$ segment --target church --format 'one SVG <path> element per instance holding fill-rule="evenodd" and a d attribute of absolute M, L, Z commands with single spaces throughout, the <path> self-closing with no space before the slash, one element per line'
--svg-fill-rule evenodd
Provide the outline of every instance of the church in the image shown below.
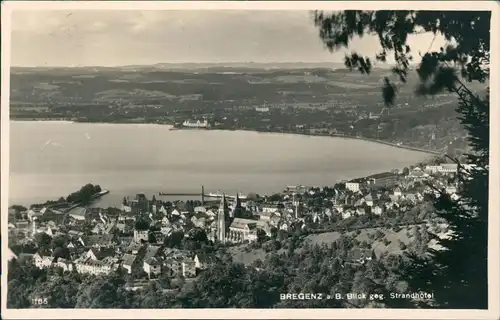
<path fill-rule="evenodd" d="M 237 194 L 232 209 L 229 208 L 225 194 L 223 195 L 219 207 L 217 217 L 215 221 L 216 224 L 211 236 L 212 240 L 224 243 L 242 243 L 246 241 L 252 242 L 257 240 L 257 231 L 259 228 L 259 221 L 255 220 L 241 218 L 243 210 L 239 197 Z"/>

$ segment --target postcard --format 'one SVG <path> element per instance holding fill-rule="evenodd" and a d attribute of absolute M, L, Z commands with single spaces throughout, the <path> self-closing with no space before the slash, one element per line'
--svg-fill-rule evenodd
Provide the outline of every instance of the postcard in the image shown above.
<path fill-rule="evenodd" d="M 2 89 L 1 120 L 2 316 L 6 319 L 72 319 L 103 318 L 192 319 L 197 318 L 314 319 L 357 318 L 376 319 L 499 319 L 499 93 L 499 5 L 490 1 L 344 1 L 333 2 L 295 1 L 182 1 L 176 2 L 120 1 L 2 2 Z"/>

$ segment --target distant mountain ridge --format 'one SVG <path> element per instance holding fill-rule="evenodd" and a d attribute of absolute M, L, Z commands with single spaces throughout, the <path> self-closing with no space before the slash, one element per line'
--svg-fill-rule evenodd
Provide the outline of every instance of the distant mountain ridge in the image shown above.
<path fill-rule="evenodd" d="M 279 70 L 334 70 L 338 72 L 348 71 L 343 63 L 333 62 L 278 62 L 274 63 L 240 62 L 224 62 L 219 63 L 160 63 L 149 65 L 103 66 L 49 66 L 29 67 L 11 66 L 11 73 L 27 73 L 50 71 L 75 72 L 90 73 L 106 71 L 131 72 L 138 71 L 152 72 L 157 71 L 167 71 L 180 72 L 178 71 L 203 72 L 246 72 L 264 70 L 268 71 Z M 388 70 L 392 65 L 375 66 L 373 70 Z"/>
<path fill-rule="evenodd" d="M 160 63 L 149 65 L 135 65 L 113 66 L 40 66 L 32 67 L 12 66 L 11 69 L 15 71 L 21 71 L 25 70 L 30 71 L 39 71 L 56 69 L 71 70 L 93 70 L 97 71 L 112 70 L 121 70 L 125 71 L 136 70 L 186 70 L 221 69 L 344 69 L 345 67 L 344 63 L 334 62 L 283 62 L 269 63 L 247 62 L 222 62 L 220 63 Z M 382 68 L 384 69 L 392 66 L 388 65 L 386 66 L 377 66 L 377 68 Z"/>

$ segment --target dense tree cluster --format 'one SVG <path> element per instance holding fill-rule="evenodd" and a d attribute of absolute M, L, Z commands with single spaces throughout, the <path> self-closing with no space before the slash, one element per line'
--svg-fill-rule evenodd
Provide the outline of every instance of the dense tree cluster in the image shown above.
<path fill-rule="evenodd" d="M 335 300 L 285 301 L 280 298 L 280 293 L 292 293 L 311 292 L 327 294 L 355 292 L 380 293 L 390 290 L 403 293 L 404 286 L 395 271 L 406 264 L 402 256 L 384 256 L 379 260 L 373 260 L 363 264 L 354 264 L 349 261 L 349 253 L 360 243 L 346 235 L 329 245 L 313 245 L 307 242 L 302 242 L 298 236 L 289 236 L 283 241 L 271 240 L 265 243 L 271 245 L 268 257 L 263 261 L 258 260 L 252 265 L 233 263 L 231 257 L 223 247 L 211 247 L 218 258 L 215 265 L 202 273 L 194 282 L 190 283 L 181 279 L 163 279 L 157 283 L 152 283 L 140 292 L 125 291 L 125 285 L 129 276 L 119 271 L 105 277 L 87 276 L 71 272 L 63 273 L 61 269 L 50 269 L 40 270 L 31 265 L 14 260 L 9 263 L 8 289 L 8 299 L 9 307 L 24 308 L 38 307 L 93 308 L 218 308 L 235 307 L 244 308 L 353 307 L 363 307 L 370 303 L 368 299 L 363 301 Z M 32 304 L 31 300 L 39 297 L 48 298 L 48 306 L 37 306 Z M 179 290 L 168 291 L 177 287 Z"/>
<path fill-rule="evenodd" d="M 86 185 L 82 187 L 79 191 L 73 193 L 67 196 L 66 201 L 70 203 L 76 203 L 87 204 L 91 202 L 96 194 L 102 191 L 101 187 L 99 185 L 87 184 Z"/>
<path fill-rule="evenodd" d="M 411 46 L 407 42 L 409 35 L 427 32 L 444 36 L 447 43 L 437 51 L 425 53 L 416 70 L 421 83 L 414 90 L 419 95 L 435 95 L 442 92 L 451 92 L 458 98 L 457 117 L 468 133 L 468 140 L 471 150 L 461 158 L 466 162 L 477 166 L 469 170 L 460 169 L 459 179 L 461 199 L 455 201 L 443 192 L 433 200 L 438 217 L 446 220 L 452 233 L 449 238 L 437 240 L 444 250 L 427 249 L 427 256 L 411 255 L 410 267 L 400 271 L 413 291 L 423 290 L 435 293 L 436 300 L 426 304 L 430 307 L 484 309 L 488 308 L 487 250 L 488 244 L 488 187 L 489 165 L 489 95 L 479 95 L 468 87 L 474 82 L 484 83 L 488 81 L 490 57 L 490 36 L 491 11 L 344 11 L 331 14 L 316 11 L 315 22 L 320 31 L 320 36 L 330 50 L 347 47 L 353 37 L 369 34 L 377 36 L 383 51 L 376 53 L 376 60 L 384 62 L 391 53 L 396 64 L 392 70 L 402 88 L 407 81 L 410 70 L 410 62 L 413 58 Z M 363 73 L 370 73 L 372 65 L 370 58 L 357 53 L 346 57 L 345 63 L 348 68 L 358 70 Z M 391 85 L 386 77 L 382 96 L 389 107 L 397 99 L 396 94 L 387 94 L 387 86 Z M 416 251 L 422 251 L 417 243 Z"/>

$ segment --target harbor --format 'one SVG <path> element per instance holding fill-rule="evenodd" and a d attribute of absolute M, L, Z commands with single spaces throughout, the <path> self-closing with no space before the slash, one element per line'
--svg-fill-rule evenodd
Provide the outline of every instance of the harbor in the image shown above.
<path fill-rule="evenodd" d="M 223 197 L 223 195 L 228 199 L 234 200 L 236 197 L 219 192 L 213 193 L 215 192 L 205 193 L 205 191 L 204 186 L 201 186 L 201 192 L 197 193 L 193 192 L 192 193 L 188 192 L 159 192 L 158 194 L 159 196 L 168 197 L 200 197 L 202 202 L 204 202 L 207 198 L 210 199 L 219 199 Z M 240 193 L 238 193 L 238 198 L 241 200 L 246 200 L 247 196 Z"/>

